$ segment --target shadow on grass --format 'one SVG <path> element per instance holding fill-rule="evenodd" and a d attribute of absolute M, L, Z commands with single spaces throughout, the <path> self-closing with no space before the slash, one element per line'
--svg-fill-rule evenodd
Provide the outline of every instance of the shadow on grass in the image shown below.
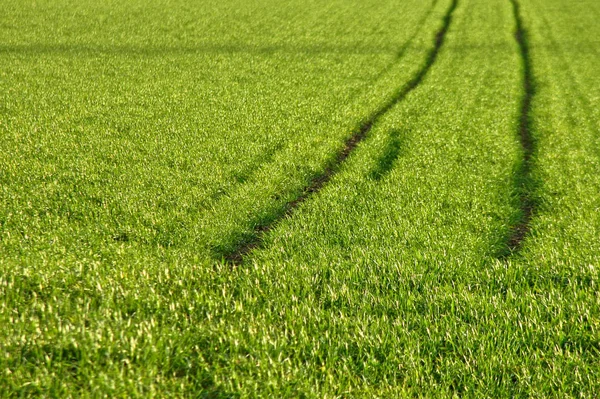
<path fill-rule="evenodd" d="M 370 172 L 369 177 L 373 180 L 379 181 L 387 175 L 392 169 L 397 158 L 401 155 L 403 145 L 406 139 L 398 130 L 391 130 L 388 135 L 385 149 L 378 160 L 374 169 Z"/>
<path fill-rule="evenodd" d="M 35 56 L 44 55 L 84 55 L 88 56 L 103 55 L 146 56 L 166 56 L 201 55 L 205 54 L 214 55 L 248 54 L 253 55 L 268 55 L 278 53 L 315 55 L 320 54 L 374 55 L 389 55 L 397 50 L 391 46 L 370 46 L 359 43 L 337 44 L 333 45 L 324 43 L 311 45 L 305 44 L 279 44 L 267 45 L 247 43 L 212 43 L 184 46 L 167 46 L 153 45 L 155 46 L 84 44 L 66 44 L 36 43 L 34 44 L 0 45 L 0 54 L 15 54 Z"/>

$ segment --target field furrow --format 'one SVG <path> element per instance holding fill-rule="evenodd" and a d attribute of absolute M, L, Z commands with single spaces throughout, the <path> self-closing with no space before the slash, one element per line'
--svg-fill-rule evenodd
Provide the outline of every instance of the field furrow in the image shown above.
<path fill-rule="evenodd" d="M 514 181 L 515 190 L 518 194 L 520 203 L 521 217 L 517 224 L 512 227 L 506 250 L 499 253 L 500 257 L 508 256 L 519 250 L 528 233 L 531 220 L 535 212 L 535 204 L 533 200 L 534 183 L 531 176 L 532 162 L 531 158 L 535 151 L 535 143 L 531 131 L 531 118 L 530 114 L 532 101 L 535 94 L 535 82 L 532 71 L 528 39 L 528 35 L 523 25 L 519 1 L 511 0 L 513 7 L 516 26 L 515 36 L 521 53 L 523 74 L 523 91 L 521 103 L 521 111 L 519 119 L 519 134 L 523 156 L 522 162 L 515 174 Z"/>

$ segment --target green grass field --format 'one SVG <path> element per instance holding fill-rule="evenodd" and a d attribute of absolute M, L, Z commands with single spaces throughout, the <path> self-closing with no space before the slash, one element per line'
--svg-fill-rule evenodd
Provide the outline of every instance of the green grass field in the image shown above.
<path fill-rule="evenodd" d="M 600 388 L 600 3 L 590 0 L 364 0 L 204 0 L 100 0 L 4 0 L 0 26 L 0 397 L 394 398 L 411 397 L 516 397 L 597 398 Z"/>

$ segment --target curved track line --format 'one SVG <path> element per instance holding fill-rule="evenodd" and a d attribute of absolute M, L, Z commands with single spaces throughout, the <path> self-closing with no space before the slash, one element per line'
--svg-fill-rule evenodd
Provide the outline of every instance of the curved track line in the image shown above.
<path fill-rule="evenodd" d="M 374 77 L 364 84 L 365 87 L 372 85 L 379 81 L 384 76 L 391 71 L 396 64 L 402 59 L 409 47 L 422 30 L 425 23 L 432 13 L 436 6 L 439 0 L 433 0 L 432 4 L 425 14 L 421 18 L 417 24 L 417 28 L 413 32 L 406 42 L 399 48 L 392 60 L 377 73 Z M 347 102 L 353 102 L 358 97 L 364 93 L 363 87 L 357 89 L 351 94 L 347 100 Z"/>
<path fill-rule="evenodd" d="M 439 0 L 433 0 L 431 6 L 418 22 L 417 27 L 413 33 L 409 38 L 402 46 L 398 51 L 392 61 L 379 72 L 371 82 L 375 82 L 379 80 L 395 66 L 405 54 L 409 47 L 422 30 L 425 23 L 435 8 Z"/>
<path fill-rule="evenodd" d="M 453 0 L 444 17 L 442 26 L 435 36 L 434 45 L 430 51 L 422 67 L 406 84 L 397 90 L 391 98 L 361 123 L 359 128 L 347 139 L 343 147 L 334 158 L 324 172 L 312 179 L 297 198 L 287 204 L 278 216 L 268 224 L 256 226 L 253 239 L 242 243 L 234 250 L 229 253 L 222 255 L 223 260 L 233 265 L 238 265 L 242 263 L 245 256 L 260 245 L 261 237 L 282 219 L 287 216 L 291 215 L 298 206 L 309 198 L 312 194 L 320 191 L 339 170 L 341 166 L 361 141 L 363 141 L 374 125 L 395 105 L 400 102 L 413 90 L 420 84 L 436 60 L 450 26 L 453 13 L 457 6 L 459 0 Z"/>

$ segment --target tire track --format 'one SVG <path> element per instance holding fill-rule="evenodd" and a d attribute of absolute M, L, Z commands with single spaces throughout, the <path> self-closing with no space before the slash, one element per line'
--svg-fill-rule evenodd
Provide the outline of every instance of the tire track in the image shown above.
<path fill-rule="evenodd" d="M 430 50 L 422 67 L 417 72 L 405 85 L 401 87 L 384 103 L 361 123 L 356 131 L 347 139 L 342 148 L 334 157 L 325 170 L 319 175 L 313 178 L 298 197 L 287 204 L 280 214 L 273 218 L 270 223 L 256 226 L 254 230 L 254 235 L 252 239 L 241 243 L 232 251 L 226 254 L 222 254 L 222 259 L 232 265 L 240 265 L 246 255 L 259 246 L 263 235 L 274 227 L 279 221 L 288 216 L 312 195 L 320 191 L 340 169 L 341 166 L 361 141 L 365 139 L 372 128 L 387 112 L 402 100 L 421 83 L 435 62 L 444 42 L 451 23 L 453 14 L 458 4 L 458 0 L 453 0 L 442 21 L 442 27 L 435 33 L 434 45 Z"/>
<path fill-rule="evenodd" d="M 398 63 L 405 54 L 409 47 L 422 30 L 425 23 L 434 10 L 439 0 L 433 0 L 431 6 L 418 22 L 417 27 L 410 37 L 402 46 L 397 52 L 395 56 L 390 63 L 379 72 L 370 82 L 375 82 L 382 78 L 386 74 L 391 71 L 394 66 Z"/>
<path fill-rule="evenodd" d="M 430 7 L 417 23 L 417 27 L 409 38 L 397 51 L 393 59 L 372 78 L 363 85 L 367 87 L 379 81 L 384 76 L 392 70 L 395 65 L 399 62 L 415 39 L 423 29 L 423 26 L 434 10 L 439 0 L 433 0 L 433 1 Z M 358 88 L 347 100 L 347 102 L 352 102 L 363 93 L 362 88 Z"/>
<path fill-rule="evenodd" d="M 373 84 L 379 80 L 393 68 L 405 54 L 408 48 L 423 29 L 427 20 L 431 15 L 439 1 L 440 0 L 432 0 L 431 5 L 417 23 L 416 28 L 412 33 L 409 38 L 400 48 L 390 63 L 383 68 L 375 77 L 369 80 L 365 85 L 366 86 Z M 274 155 L 282 150 L 284 144 L 278 144 L 275 148 L 268 151 L 261 159 L 266 158 L 263 162 L 257 162 L 250 170 L 242 172 L 232 177 L 241 183 L 251 178 L 262 165 L 269 163 L 273 160 Z M 205 206 L 213 202 L 226 194 L 225 188 L 221 187 L 213 191 L 213 193 L 206 199 L 198 206 Z M 357 89 L 357 93 L 351 95 L 346 101 L 351 103 L 360 93 L 362 89 Z"/>
<path fill-rule="evenodd" d="M 519 197 L 520 220 L 512 226 L 506 246 L 506 251 L 500 254 L 499 258 L 505 258 L 519 251 L 525 238 L 529 232 L 531 220 L 535 212 L 536 206 L 533 196 L 534 191 L 534 183 L 532 175 L 532 157 L 535 151 L 535 140 L 531 133 L 531 119 L 530 115 L 532 102 L 535 92 L 535 83 L 532 71 L 527 32 L 523 24 L 518 0 L 511 0 L 516 26 L 515 37 L 521 54 L 523 69 L 523 96 L 521 102 L 519 119 L 518 132 L 523 154 L 522 161 L 517 170 L 514 180 L 514 187 Z"/>

